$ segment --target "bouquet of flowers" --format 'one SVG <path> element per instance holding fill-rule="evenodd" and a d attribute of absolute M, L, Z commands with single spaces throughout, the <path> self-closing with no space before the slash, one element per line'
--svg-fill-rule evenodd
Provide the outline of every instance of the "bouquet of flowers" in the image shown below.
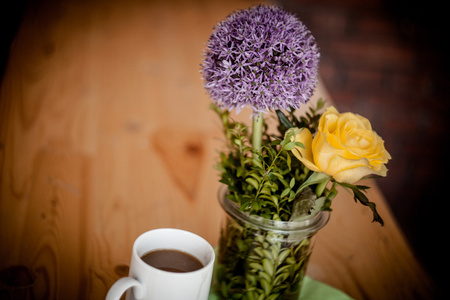
<path fill-rule="evenodd" d="M 353 194 L 354 200 L 372 209 L 374 221 L 384 224 L 373 203 L 364 195 L 368 187 L 356 183 L 369 175 L 386 176 L 387 170 L 385 165 L 391 157 L 385 148 L 383 140 L 372 130 L 370 122 L 362 116 L 351 113 L 339 113 L 335 107 L 325 107 L 322 99 L 304 115 L 298 116 L 297 110 L 309 101 L 318 82 L 319 49 L 312 34 L 296 16 L 278 7 L 259 5 L 235 12 L 215 26 L 207 44 L 202 69 L 205 87 L 213 101 L 212 107 L 221 119 L 226 139 L 226 150 L 221 152 L 217 167 L 221 175 L 220 181 L 226 186 L 226 198 L 236 206 L 239 213 L 276 222 L 296 222 L 308 220 L 323 211 L 331 211 L 331 203 L 337 192 L 336 186 L 342 186 Z M 227 299 L 286 299 L 298 292 L 309 253 L 309 236 L 304 236 L 294 245 L 278 242 L 280 237 L 254 230 L 249 234 L 249 225 L 229 221 L 222 231 L 218 259 L 218 281 L 222 296 Z M 252 122 L 251 127 L 230 118 L 230 111 L 235 109 L 238 114 L 245 106 L 252 109 Z M 271 134 L 266 120 L 267 116 L 273 116 L 276 121 L 276 132 Z M 270 240 L 266 245 L 260 236 Z"/>

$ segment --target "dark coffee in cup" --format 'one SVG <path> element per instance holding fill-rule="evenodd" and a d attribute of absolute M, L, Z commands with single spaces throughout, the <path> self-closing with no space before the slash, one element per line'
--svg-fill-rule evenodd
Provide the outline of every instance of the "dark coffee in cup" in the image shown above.
<path fill-rule="evenodd" d="M 189 272 L 195 271 L 203 268 L 203 264 L 195 257 L 188 253 L 177 250 L 167 249 L 160 249 L 151 251 L 141 256 L 141 259 L 149 265 L 158 269 L 170 272 L 180 273 Z"/>

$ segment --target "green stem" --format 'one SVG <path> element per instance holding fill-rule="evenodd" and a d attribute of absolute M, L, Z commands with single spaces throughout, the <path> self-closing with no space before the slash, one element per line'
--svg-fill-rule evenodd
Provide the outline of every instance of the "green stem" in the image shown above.
<path fill-rule="evenodd" d="M 255 152 L 261 152 L 262 136 L 263 118 L 261 114 L 262 113 L 258 113 L 253 116 L 253 123 L 252 142 L 253 148 Z"/>

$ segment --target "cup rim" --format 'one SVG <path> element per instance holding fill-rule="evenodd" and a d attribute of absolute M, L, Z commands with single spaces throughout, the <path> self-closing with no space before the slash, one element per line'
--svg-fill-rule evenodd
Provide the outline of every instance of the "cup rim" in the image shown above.
<path fill-rule="evenodd" d="M 139 235 L 135 241 L 133 245 L 133 251 L 132 255 L 135 256 L 137 262 L 147 268 L 149 268 L 156 272 L 172 276 L 187 276 L 191 275 L 195 273 L 204 272 L 204 270 L 209 269 L 214 264 L 215 258 L 215 253 L 214 249 L 210 243 L 205 239 L 199 235 L 189 231 L 181 229 L 173 228 L 157 228 L 145 232 Z M 204 243 L 207 247 L 209 251 L 210 257 L 207 264 L 206 264 L 201 268 L 194 271 L 184 272 L 172 272 L 159 269 L 150 265 L 143 261 L 141 257 L 138 253 L 139 242 L 143 239 L 148 235 L 157 231 L 165 231 L 176 232 L 196 237 L 199 241 Z M 194 256 L 198 259 L 201 259 L 194 254 L 183 250 L 174 248 L 163 247 L 150 250 L 151 251 L 161 249 L 161 250 L 165 249 L 178 250 L 189 254 Z"/>

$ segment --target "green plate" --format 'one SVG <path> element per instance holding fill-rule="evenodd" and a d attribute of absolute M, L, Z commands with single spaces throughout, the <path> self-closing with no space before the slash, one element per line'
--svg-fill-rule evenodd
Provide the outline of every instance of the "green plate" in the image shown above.
<path fill-rule="evenodd" d="M 308 276 L 305 276 L 300 296 L 299 295 L 299 300 L 352 300 L 349 296 L 339 290 L 320 282 L 313 279 Z M 209 300 L 219 300 L 218 296 L 213 293 L 209 295 Z"/>

